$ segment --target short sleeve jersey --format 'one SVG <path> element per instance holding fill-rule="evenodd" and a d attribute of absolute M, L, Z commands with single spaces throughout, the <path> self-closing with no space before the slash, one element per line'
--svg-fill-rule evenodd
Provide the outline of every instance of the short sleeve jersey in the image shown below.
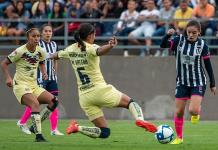
<path fill-rule="evenodd" d="M 45 52 L 41 47 L 37 46 L 35 51 L 33 52 L 28 51 L 27 47 L 26 49 L 26 44 L 22 46 L 13 51 L 11 54 L 9 54 L 7 58 L 11 61 L 11 62 L 16 64 L 16 72 L 14 78 L 15 81 L 18 82 L 25 82 L 30 84 L 38 82 L 37 81 L 37 69 L 39 65 L 39 61 L 40 62 L 45 60 Z"/>
<path fill-rule="evenodd" d="M 97 85 L 104 85 L 106 84 L 101 72 L 100 67 L 100 58 L 101 57 L 97 56 L 96 50 L 100 47 L 98 45 L 94 44 L 85 43 L 86 45 L 86 51 L 81 51 L 81 49 L 77 42 L 76 43 L 69 46 L 64 50 L 59 51 L 58 53 L 58 57 L 61 58 L 66 58 L 70 59 L 71 63 L 76 75 L 77 80 L 78 88 L 80 94 L 85 93 L 94 89 L 93 87 Z"/>

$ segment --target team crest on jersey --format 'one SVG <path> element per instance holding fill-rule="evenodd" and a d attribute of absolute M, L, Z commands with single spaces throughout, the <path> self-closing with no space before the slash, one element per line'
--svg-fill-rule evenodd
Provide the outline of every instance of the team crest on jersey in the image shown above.
<path fill-rule="evenodd" d="M 41 56 L 42 58 L 42 55 L 39 51 L 36 55 L 32 55 L 29 53 L 25 53 L 20 57 L 23 59 L 28 62 L 32 65 L 36 64 L 39 60 L 40 58 Z"/>
<path fill-rule="evenodd" d="M 201 46 L 198 45 L 196 48 L 196 55 L 200 55 L 201 51 Z"/>

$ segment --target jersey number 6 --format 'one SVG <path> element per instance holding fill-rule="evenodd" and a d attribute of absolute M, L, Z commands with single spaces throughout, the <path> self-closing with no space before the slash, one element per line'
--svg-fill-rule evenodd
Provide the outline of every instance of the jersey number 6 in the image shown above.
<path fill-rule="evenodd" d="M 82 85 L 84 85 L 90 83 L 90 77 L 89 79 L 88 75 L 82 73 L 83 69 L 84 70 L 86 69 L 84 67 L 80 67 L 76 69 L 78 70 L 77 71 L 80 78 L 81 83 L 82 81 Z"/>

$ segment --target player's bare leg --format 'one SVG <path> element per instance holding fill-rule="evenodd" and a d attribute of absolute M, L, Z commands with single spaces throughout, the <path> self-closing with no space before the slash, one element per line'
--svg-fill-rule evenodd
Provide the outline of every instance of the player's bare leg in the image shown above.
<path fill-rule="evenodd" d="M 41 130 L 41 119 L 39 111 L 40 111 L 40 105 L 37 99 L 34 95 L 30 93 L 31 94 L 26 94 L 22 96 L 22 104 L 26 104 L 25 105 L 30 107 L 32 111 L 31 116 L 32 124 L 34 132 L 36 135 L 35 141 L 38 142 L 44 142 L 46 141 L 43 136 Z"/>

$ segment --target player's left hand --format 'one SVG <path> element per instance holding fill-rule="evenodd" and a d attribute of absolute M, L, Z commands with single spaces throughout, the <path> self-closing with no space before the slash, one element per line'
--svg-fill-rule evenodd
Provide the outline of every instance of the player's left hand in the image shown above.
<path fill-rule="evenodd" d="M 216 87 L 212 87 L 210 88 L 212 93 L 215 95 L 216 93 Z"/>

